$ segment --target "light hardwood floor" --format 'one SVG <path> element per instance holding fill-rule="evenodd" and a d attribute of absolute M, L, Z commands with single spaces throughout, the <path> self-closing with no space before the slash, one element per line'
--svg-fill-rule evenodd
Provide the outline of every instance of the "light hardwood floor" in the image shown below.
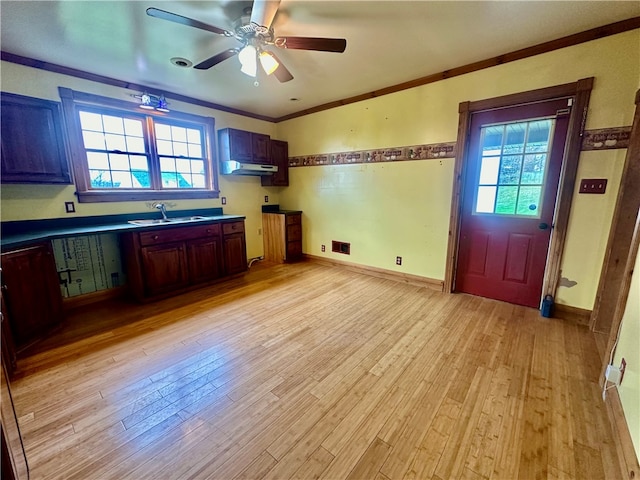
<path fill-rule="evenodd" d="M 541 318 L 536 310 L 461 294 L 452 295 L 313 263 L 274 266 L 255 265 L 245 277 L 143 307 L 117 302 L 76 312 L 67 327 L 19 363 L 20 373 L 11 385 L 33 479 L 171 479 L 202 478 L 451 479 L 623 478 L 597 380 L 601 365 L 594 336 L 585 328 L 559 320 Z"/>

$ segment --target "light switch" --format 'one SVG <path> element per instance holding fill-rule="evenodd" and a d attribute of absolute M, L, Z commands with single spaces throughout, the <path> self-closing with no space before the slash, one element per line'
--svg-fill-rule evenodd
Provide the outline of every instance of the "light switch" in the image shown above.
<path fill-rule="evenodd" d="M 598 194 L 604 194 L 606 190 L 607 179 L 581 179 L 579 193 Z"/>

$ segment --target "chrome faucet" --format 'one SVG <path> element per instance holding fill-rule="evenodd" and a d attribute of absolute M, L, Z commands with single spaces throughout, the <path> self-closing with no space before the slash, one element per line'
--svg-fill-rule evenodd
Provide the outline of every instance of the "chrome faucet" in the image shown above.
<path fill-rule="evenodd" d="M 164 220 L 168 220 L 167 215 L 166 209 L 166 205 L 163 203 L 155 202 L 152 206 L 155 208 L 159 209 L 162 215 L 163 219 Z"/>

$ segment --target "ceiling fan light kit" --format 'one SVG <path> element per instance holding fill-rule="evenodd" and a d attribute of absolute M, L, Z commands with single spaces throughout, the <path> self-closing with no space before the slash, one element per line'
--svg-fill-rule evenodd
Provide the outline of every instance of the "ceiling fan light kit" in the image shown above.
<path fill-rule="evenodd" d="M 272 51 L 268 51 L 266 47 L 273 47 L 291 50 L 306 50 L 342 53 L 346 50 L 346 39 L 310 37 L 276 37 L 271 25 L 280 4 L 280 0 L 255 0 L 252 7 L 246 11 L 235 23 L 232 31 L 214 26 L 180 15 L 151 7 L 146 10 L 149 16 L 196 28 L 227 37 L 233 37 L 244 45 L 242 47 L 223 51 L 195 65 L 195 69 L 206 70 L 237 54 L 241 65 L 241 72 L 253 77 L 257 75 L 257 62 L 259 58 L 262 68 L 268 76 L 272 74 L 282 83 L 292 80 L 293 76 Z"/>

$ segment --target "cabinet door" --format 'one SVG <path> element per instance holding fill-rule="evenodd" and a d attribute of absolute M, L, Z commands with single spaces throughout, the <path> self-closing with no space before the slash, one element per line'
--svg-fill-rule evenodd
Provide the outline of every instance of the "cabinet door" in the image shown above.
<path fill-rule="evenodd" d="M 188 284 L 187 265 L 185 250 L 185 242 L 176 243 L 145 247 L 141 249 L 145 290 L 148 295 L 154 295 L 167 292 L 176 289 L 184 287 Z"/>
<path fill-rule="evenodd" d="M 224 238 L 224 250 L 226 273 L 229 275 L 242 272 L 247 269 L 246 245 L 244 233 L 236 233 L 238 234 L 226 235 Z"/>
<path fill-rule="evenodd" d="M 251 162 L 261 164 L 271 164 L 270 145 L 270 137 L 267 135 L 255 133 L 251 133 L 252 141 L 252 148 L 253 158 Z"/>
<path fill-rule="evenodd" d="M 246 131 L 233 129 L 228 129 L 229 151 L 229 159 L 244 162 L 251 162 L 252 158 L 252 144 L 251 133 Z"/>
<path fill-rule="evenodd" d="M 5 302 L 13 339 L 18 349 L 46 335 L 50 329 L 60 323 L 63 317 L 62 298 L 54 259 L 50 244 L 43 244 L 2 254 L 2 270 Z"/>
<path fill-rule="evenodd" d="M 55 102 L 16 95 L 3 93 L 1 107 L 1 183 L 72 183 L 64 142 L 59 104 Z"/>
<path fill-rule="evenodd" d="M 192 240 L 187 243 L 187 250 L 190 283 L 195 284 L 219 278 L 223 275 L 222 260 L 222 243 L 220 237 L 210 237 L 197 240 Z"/>
<path fill-rule="evenodd" d="M 271 175 L 265 175 L 261 177 L 261 184 L 264 186 L 289 186 L 288 146 L 287 142 L 276 140 L 270 140 L 271 159 L 272 163 L 278 167 L 278 171 Z"/>

